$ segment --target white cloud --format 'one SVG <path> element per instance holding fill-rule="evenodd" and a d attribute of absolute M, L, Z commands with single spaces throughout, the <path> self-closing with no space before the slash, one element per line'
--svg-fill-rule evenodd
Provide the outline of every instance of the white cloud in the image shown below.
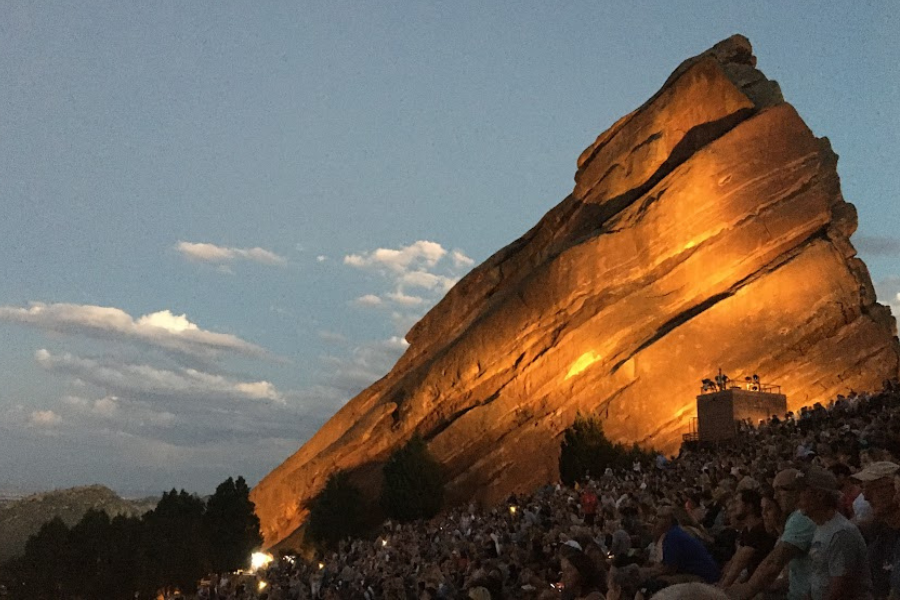
<path fill-rule="evenodd" d="M 105 339 L 118 339 L 141 343 L 171 351 L 203 357 L 213 357 L 224 351 L 260 356 L 267 354 L 264 349 L 230 334 L 218 333 L 201 329 L 184 315 L 176 315 L 167 310 L 148 314 L 135 319 L 123 310 L 112 307 L 58 303 L 50 304 L 34 302 L 27 308 L 11 306 L 0 306 L 0 320 L 30 325 L 46 330 Z"/>
<path fill-rule="evenodd" d="M 226 247 L 208 243 L 198 243 L 183 241 L 179 241 L 174 248 L 188 259 L 200 262 L 217 263 L 226 263 L 238 260 L 245 260 L 268 265 L 281 266 L 287 264 L 287 259 L 271 251 L 259 247 L 247 248 Z"/>
<path fill-rule="evenodd" d="M 425 299 L 421 297 L 407 295 L 401 292 L 391 292 L 385 297 L 402 306 L 418 306 L 425 303 Z"/>
<path fill-rule="evenodd" d="M 354 300 L 354 303 L 360 306 L 369 307 L 373 307 L 382 305 L 382 300 L 379 296 L 372 294 L 366 294 L 366 295 L 359 297 Z"/>
<path fill-rule="evenodd" d="M 456 249 L 452 251 L 451 256 L 454 266 L 459 269 L 466 269 L 471 268 L 474 264 L 474 260 L 464 254 L 461 250 Z"/>
<path fill-rule="evenodd" d="M 51 410 L 39 410 L 31 413 L 29 421 L 33 425 L 39 427 L 53 427 L 61 423 L 61 417 Z"/>
<path fill-rule="evenodd" d="M 40 366 L 51 372 L 68 374 L 97 387 L 112 395 L 167 398 L 184 402 L 199 401 L 240 400 L 284 402 L 283 395 L 268 381 L 241 381 L 220 375 L 212 374 L 188 368 L 174 369 L 165 369 L 143 364 L 134 364 L 77 357 L 69 353 L 53 354 L 45 349 L 40 349 L 35 354 L 35 359 Z"/>
<path fill-rule="evenodd" d="M 456 249 L 448 253 L 439 243 L 421 240 L 398 249 L 380 248 L 372 251 L 346 255 L 343 260 L 345 265 L 377 274 L 383 277 L 390 287 L 379 294 L 370 293 L 356 299 L 353 304 L 365 308 L 386 307 L 392 309 L 391 320 L 400 332 L 404 332 L 421 317 L 428 308 L 433 305 L 457 283 L 464 270 L 468 270 L 475 262 L 461 250 Z M 417 293 L 409 292 L 417 289 Z"/>
<path fill-rule="evenodd" d="M 324 255 L 319 255 L 316 257 L 316 261 L 321 263 L 327 261 L 328 259 L 328 257 Z"/>
<path fill-rule="evenodd" d="M 440 244 L 428 241 L 418 241 L 410 245 L 397 249 L 379 248 L 373 251 L 360 254 L 352 254 L 344 257 L 345 264 L 359 268 L 367 268 L 384 269 L 398 273 L 402 273 L 412 268 L 418 269 L 434 267 L 437 263 L 447 253 Z"/>
<path fill-rule="evenodd" d="M 874 284 L 878 301 L 889 306 L 894 316 L 900 318 L 900 276 L 890 276 Z"/>

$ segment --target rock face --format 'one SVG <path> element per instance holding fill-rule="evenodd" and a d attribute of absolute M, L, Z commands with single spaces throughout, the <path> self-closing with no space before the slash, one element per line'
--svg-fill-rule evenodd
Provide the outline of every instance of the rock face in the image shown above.
<path fill-rule="evenodd" d="M 261 481 L 251 494 L 269 546 L 293 533 L 306 517 L 303 506 L 337 469 L 372 474 L 389 453 L 418 431 L 448 472 L 450 502 L 473 498 L 489 502 L 555 479 L 561 434 L 579 412 L 600 414 L 608 437 L 674 451 L 692 419 L 700 380 L 720 368 L 734 378 L 759 372 L 765 382 L 781 385 L 792 409 L 854 390 L 876 389 L 899 373 L 896 324 L 887 307 L 877 304 L 868 271 L 848 240 L 856 227 L 856 209 L 842 199 L 834 154 L 827 139 L 815 137 L 774 83 L 757 70 L 749 41 L 737 35 L 680 65 L 656 95 L 597 138 L 579 158 L 574 191 L 519 240 L 502 249 L 458 283 L 407 335 L 410 347 L 389 374 L 349 402 L 301 449 Z"/>

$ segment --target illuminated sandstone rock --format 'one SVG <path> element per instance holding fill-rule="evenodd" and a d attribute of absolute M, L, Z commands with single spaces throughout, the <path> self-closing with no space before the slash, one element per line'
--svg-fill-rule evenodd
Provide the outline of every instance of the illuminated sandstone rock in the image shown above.
<path fill-rule="evenodd" d="M 876 303 L 870 277 L 848 239 L 856 227 L 856 210 L 841 197 L 835 159 L 827 139 L 815 137 L 773 83 L 757 71 L 748 40 L 737 35 L 681 65 L 652 99 L 605 131 L 579 158 L 575 191 L 521 238 L 501 250 L 459 282 L 407 335 L 410 347 L 389 374 L 353 399 L 295 454 L 262 480 L 252 493 L 268 545 L 290 535 L 305 519 L 304 505 L 337 469 L 352 469 L 362 479 L 416 431 L 447 469 L 451 502 L 471 498 L 492 501 L 555 479 L 561 434 L 579 411 L 600 414 L 609 437 L 674 451 L 694 414 L 699 381 L 721 368 L 733 377 L 760 373 L 766 382 L 781 385 L 791 408 L 827 400 L 850 389 L 871 390 L 898 373 L 897 329 L 888 309 Z"/>

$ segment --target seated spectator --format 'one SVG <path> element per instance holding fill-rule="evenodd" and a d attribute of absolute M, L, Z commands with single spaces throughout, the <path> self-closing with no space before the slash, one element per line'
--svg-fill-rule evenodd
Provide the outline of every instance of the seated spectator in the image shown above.
<path fill-rule="evenodd" d="M 785 524 L 783 532 L 775 547 L 763 561 L 747 583 L 733 585 L 727 589 L 729 597 L 743 600 L 747 600 L 766 590 L 786 588 L 788 600 L 804 600 L 809 597 L 811 563 L 808 555 L 815 530 L 815 524 L 797 508 L 798 492 L 797 478 L 800 473 L 796 469 L 788 468 L 778 473 L 773 481 L 773 485 L 778 503 L 784 514 L 789 515 Z M 788 568 L 787 586 L 784 586 L 785 580 L 778 577 L 786 567 Z"/>
<path fill-rule="evenodd" d="M 888 598 L 892 587 L 900 591 L 900 524 L 900 508 L 894 492 L 894 477 L 900 470 L 900 466 L 892 462 L 884 461 L 872 464 L 853 476 L 863 484 L 864 493 L 870 500 L 875 521 L 868 546 L 868 560 L 871 572 L 874 596 L 878 600 Z"/>
<path fill-rule="evenodd" d="M 852 520 L 854 516 L 853 503 L 860 494 L 862 490 L 858 482 L 851 477 L 851 469 L 846 465 L 841 463 L 837 463 L 828 468 L 836 476 L 841 494 L 839 506 L 840 512 L 847 518 Z"/>
<path fill-rule="evenodd" d="M 867 563 L 865 542 L 858 528 L 838 512 L 839 492 L 835 476 L 829 470 L 812 465 L 796 479 L 799 490 L 798 504 L 804 514 L 814 522 L 816 526 L 809 554 L 811 559 L 811 600 L 869 600 L 873 598 L 871 574 Z"/>
<path fill-rule="evenodd" d="M 763 523 L 767 532 L 777 540 L 783 532 L 784 526 L 784 515 L 774 496 L 775 495 L 764 495 L 761 502 Z"/>
<path fill-rule="evenodd" d="M 649 568 L 644 574 L 648 577 L 655 577 L 670 583 L 690 581 L 702 581 L 714 584 L 720 577 L 719 567 L 701 542 L 682 529 L 674 515 L 673 507 L 669 506 L 659 509 L 653 533 L 661 540 L 662 552 L 662 559 L 659 564 Z"/>
<path fill-rule="evenodd" d="M 664 589 L 651 597 L 654 600 L 727 600 L 728 596 L 721 591 L 710 585 L 698 583 L 686 583 L 682 584 L 677 584 Z"/>
<path fill-rule="evenodd" d="M 741 524 L 741 528 L 738 543 L 738 550 L 728 564 L 727 569 L 720 583 L 720 587 L 728 587 L 740 579 L 745 571 L 747 576 L 751 576 L 762 561 L 775 546 L 775 538 L 765 530 L 762 517 L 762 499 L 759 493 L 751 489 L 747 489 L 740 492 L 735 498 L 735 517 Z"/>

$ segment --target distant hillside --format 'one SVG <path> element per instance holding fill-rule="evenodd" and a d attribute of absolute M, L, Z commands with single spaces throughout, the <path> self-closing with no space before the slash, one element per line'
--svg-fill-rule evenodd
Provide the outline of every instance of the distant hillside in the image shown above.
<path fill-rule="evenodd" d="M 88 510 L 93 508 L 105 511 L 111 517 L 120 515 L 139 516 L 154 508 L 158 499 L 150 498 L 133 501 L 123 499 L 111 490 L 101 485 L 92 485 L 36 494 L 12 501 L 0 504 L 0 561 L 4 561 L 22 552 L 29 537 L 38 531 L 43 524 L 58 516 L 70 527 L 77 523 Z"/>

